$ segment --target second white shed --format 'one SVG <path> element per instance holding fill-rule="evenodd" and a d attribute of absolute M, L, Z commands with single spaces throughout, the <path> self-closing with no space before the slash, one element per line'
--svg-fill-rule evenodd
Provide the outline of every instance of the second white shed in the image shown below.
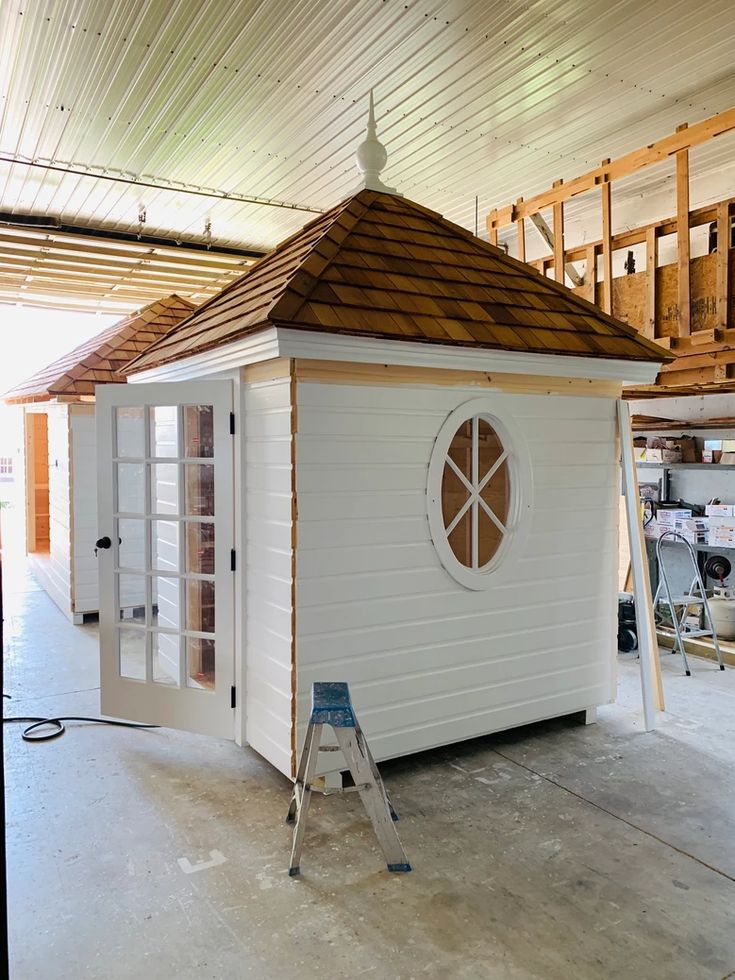
<path fill-rule="evenodd" d="M 26 551 L 35 576 L 60 609 L 76 624 L 83 622 L 84 615 L 98 611 L 98 576 L 94 550 L 97 525 L 97 482 L 95 424 L 95 392 L 100 385 L 125 382 L 121 369 L 195 309 L 193 303 L 171 294 L 124 318 L 51 364 L 3 396 L 6 404 L 22 405 L 24 410 L 24 451 Z"/>

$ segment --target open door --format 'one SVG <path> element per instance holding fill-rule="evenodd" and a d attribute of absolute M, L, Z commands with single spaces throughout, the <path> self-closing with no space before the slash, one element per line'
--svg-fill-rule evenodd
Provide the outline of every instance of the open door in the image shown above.
<path fill-rule="evenodd" d="M 226 738 L 234 738 L 233 439 L 231 433 L 232 385 L 223 381 L 98 386 L 96 394 L 98 464 L 101 696 L 104 714 Z"/>

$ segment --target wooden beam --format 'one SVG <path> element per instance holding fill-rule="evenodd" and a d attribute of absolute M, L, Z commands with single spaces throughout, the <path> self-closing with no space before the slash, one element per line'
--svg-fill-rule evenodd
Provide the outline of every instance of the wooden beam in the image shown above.
<path fill-rule="evenodd" d="M 611 243 L 613 251 L 628 249 L 637 244 L 645 243 L 649 228 L 656 228 L 657 238 L 676 233 L 677 229 L 677 222 L 676 217 L 669 217 L 646 225 L 620 232 L 612 236 Z M 716 220 L 718 204 L 713 204 L 705 207 L 690 211 L 689 228 L 698 227 Z M 594 244 L 599 249 L 602 244 L 601 239 L 579 246 L 565 249 L 565 255 L 568 275 L 571 263 L 586 260 L 586 250 L 589 244 Z M 729 198 L 719 203 L 727 203 L 731 210 L 735 205 L 735 198 Z M 551 255 L 544 257 L 551 259 Z"/>
<path fill-rule="evenodd" d="M 719 327 L 726 330 L 728 326 L 730 299 L 729 276 L 730 219 L 730 208 L 728 202 L 721 202 L 717 207 L 717 247 L 716 270 L 716 286 L 717 320 Z"/>
<path fill-rule="evenodd" d="M 678 336 L 688 336 L 691 331 L 690 288 L 690 240 L 689 217 L 689 156 L 688 149 L 682 149 L 676 155 L 677 237 L 678 295 Z M 677 132 L 687 128 L 685 124 L 678 128 Z"/>
<path fill-rule="evenodd" d="M 596 302 L 596 289 L 597 273 L 596 266 L 597 250 L 594 244 L 587 246 L 586 253 L 586 261 L 584 282 L 585 292 L 583 297 L 593 304 Z"/>
<path fill-rule="evenodd" d="M 609 180 L 604 180 L 601 186 L 602 228 L 603 289 L 602 308 L 608 314 L 612 314 L 612 258 L 611 235 L 612 220 L 611 209 L 611 188 Z M 607 162 L 603 160 L 603 166 Z"/>
<path fill-rule="evenodd" d="M 532 223 L 544 240 L 552 250 L 552 256 L 548 256 L 549 260 L 552 260 L 555 248 L 555 236 L 542 215 L 535 214 L 530 217 Z M 575 287 L 583 285 L 583 279 L 573 264 L 569 261 L 564 261 L 564 267 L 566 274 L 570 279 Z"/>
<path fill-rule="evenodd" d="M 596 168 L 560 186 L 553 188 L 517 205 L 511 205 L 491 211 L 487 218 L 488 230 L 493 224 L 498 228 L 504 227 L 523 217 L 528 217 L 540 210 L 553 206 L 556 202 L 567 201 L 581 193 L 591 190 L 604 181 L 610 181 L 632 174 L 649 165 L 667 159 L 682 150 L 693 148 L 717 136 L 735 129 L 735 106 L 684 129 L 679 128 L 676 132 L 657 141 L 611 161 L 607 161 Z"/>
<path fill-rule="evenodd" d="M 518 257 L 521 262 L 526 262 L 526 251 L 525 228 L 525 221 L 521 218 L 516 222 L 518 243 Z"/>
<path fill-rule="evenodd" d="M 554 264 L 554 273 L 556 281 L 562 284 L 565 284 L 564 257 L 564 223 L 563 202 L 557 201 L 553 206 L 552 218 L 553 222 L 553 242 Z M 559 187 L 564 182 L 560 180 L 554 182 L 553 187 Z"/>
<path fill-rule="evenodd" d="M 656 227 L 649 227 L 646 236 L 646 288 L 645 317 L 643 333 L 648 339 L 655 339 L 656 293 L 657 245 Z"/>

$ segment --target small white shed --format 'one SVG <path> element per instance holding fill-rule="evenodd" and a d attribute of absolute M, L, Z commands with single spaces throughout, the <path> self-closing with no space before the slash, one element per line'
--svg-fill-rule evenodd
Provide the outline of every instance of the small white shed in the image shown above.
<path fill-rule="evenodd" d="M 375 756 L 384 759 L 543 719 L 593 709 L 615 697 L 619 451 L 616 410 L 623 382 L 651 383 L 667 354 L 626 325 L 435 213 L 383 187 L 373 132 L 358 153 L 367 186 L 295 234 L 132 363 L 127 387 L 110 386 L 98 394 L 100 458 L 100 526 L 113 547 L 101 554 L 103 707 L 107 712 L 232 738 L 248 744 L 291 777 L 309 714 L 310 687 L 314 680 L 346 681 Z M 120 583 L 132 576 L 150 584 L 145 619 L 131 624 L 121 618 Z M 176 597 L 162 622 L 157 598 L 163 581 Z M 126 533 L 147 544 L 125 556 Z M 172 491 L 161 505 L 162 478 Z M 342 768 L 331 752 L 323 766 Z"/>
<path fill-rule="evenodd" d="M 6 404 L 24 405 L 25 458 L 26 549 L 34 574 L 57 605 L 75 623 L 80 625 L 85 614 L 98 611 L 98 577 L 94 549 L 97 525 L 97 478 L 94 412 L 94 394 L 98 385 L 126 381 L 120 369 L 194 310 L 195 305 L 173 294 L 153 303 L 118 322 L 42 370 L 3 396 Z"/>

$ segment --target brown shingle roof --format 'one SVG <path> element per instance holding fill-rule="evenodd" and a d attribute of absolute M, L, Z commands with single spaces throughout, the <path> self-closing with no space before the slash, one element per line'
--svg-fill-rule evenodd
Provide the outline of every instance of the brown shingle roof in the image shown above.
<path fill-rule="evenodd" d="M 402 197 L 363 190 L 310 223 L 258 262 L 248 273 L 201 306 L 196 312 L 129 365 L 125 373 L 146 369 L 229 343 L 258 329 L 274 326 L 480 348 L 661 362 L 671 356 L 615 318 L 432 211 Z"/>
<path fill-rule="evenodd" d="M 102 383 L 124 383 L 126 379 L 121 370 L 149 346 L 164 336 L 196 308 L 194 304 L 174 294 L 157 301 L 119 321 L 65 355 L 7 393 L 2 399 L 9 404 L 43 401 L 59 396 L 74 397 L 94 395 L 95 386 Z"/>

